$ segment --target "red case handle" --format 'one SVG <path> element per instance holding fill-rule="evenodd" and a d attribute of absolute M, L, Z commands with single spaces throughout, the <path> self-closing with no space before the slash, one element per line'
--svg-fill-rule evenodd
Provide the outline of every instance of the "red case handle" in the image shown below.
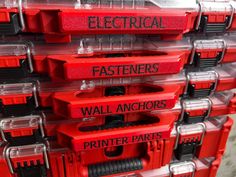
<path fill-rule="evenodd" d="M 145 56 L 122 57 L 106 58 L 77 58 L 74 56 L 50 56 L 48 62 L 49 70 L 49 74 L 52 79 L 59 80 L 68 80 L 91 79 L 98 79 L 120 77 L 150 76 L 154 75 L 165 74 L 172 74 L 179 73 L 182 69 L 185 62 L 185 55 L 178 54 L 176 55 L 167 55 Z"/>
<path fill-rule="evenodd" d="M 149 33 L 158 34 L 167 34 L 169 33 L 174 34 L 178 34 L 187 30 L 187 26 L 189 22 L 188 16 L 185 10 L 175 11 L 175 13 L 170 13 L 170 10 L 159 10 L 159 8 L 150 8 L 148 9 L 127 9 L 125 10 L 107 9 L 104 12 L 104 9 L 75 10 L 63 10 L 59 13 L 59 17 L 60 31 L 64 33 L 69 33 L 92 34 L 105 34 L 109 33 L 118 34 L 121 30 L 123 34 L 124 33 L 132 33 L 145 34 Z"/>
<path fill-rule="evenodd" d="M 106 96 L 94 97 L 84 97 L 83 92 L 78 93 L 76 97 L 75 92 L 69 92 L 65 93 L 61 92 L 54 95 L 53 100 L 53 105 L 54 113 L 61 116 L 74 119 L 87 117 L 102 116 L 106 115 L 119 114 L 139 112 L 146 112 L 154 110 L 163 109 L 169 109 L 173 108 L 179 95 L 180 86 L 175 87 L 171 86 L 165 86 L 163 87 L 156 87 L 157 91 L 155 92 L 117 96 Z M 154 85 L 152 89 L 156 90 L 155 89 Z"/>
<path fill-rule="evenodd" d="M 62 125 L 58 130 L 58 143 L 64 146 L 69 145 L 72 150 L 76 151 L 80 151 L 105 148 L 110 147 L 126 145 L 159 140 L 164 139 L 170 138 L 170 134 L 174 125 L 175 119 L 174 115 L 167 118 L 161 117 L 156 117 L 150 116 L 150 120 L 156 119 L 159 120 L 155 123 L 151 123 L 146 125 L 141 125 L 131 126 L 116 128 L 110 128 L 102 130 L 82 131 L 80 129 L 80 124 L 66 125 Z"/>

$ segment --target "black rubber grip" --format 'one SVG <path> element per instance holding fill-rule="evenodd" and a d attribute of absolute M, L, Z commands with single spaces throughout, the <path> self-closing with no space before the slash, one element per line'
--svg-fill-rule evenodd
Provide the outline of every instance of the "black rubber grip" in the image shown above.
<path fill-rule="evenodd" d="M 88 176 L 91 177 L 97 177 L 109 175 L 120 173 L 128 172 L 133 171 L 144 169 L 143 168 L 142 160 L 137 158 L 133 158 L 135 159 L 130 159 L 115 161 L 107 162 L 98 164 L 90 165 L 88 167 Z"/>
<path fill-rule="evenodd" d="M 124 95 L 125 93 L 125 88 L 122 86 L 115 86 L 113 87 L 107 87 L 105 90 L 105 96 L 113 96 Z"/>

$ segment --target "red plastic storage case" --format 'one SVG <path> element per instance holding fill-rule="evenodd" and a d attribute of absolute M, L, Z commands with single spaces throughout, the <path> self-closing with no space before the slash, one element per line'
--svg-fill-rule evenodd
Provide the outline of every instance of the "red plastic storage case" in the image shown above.
<path fill-rule="evenodd" d="M 42 33 L 46 34 L 46 40 L 50 42 L 69 42 L 72 34 L 122 34 L 132 34 L 136 33 L 143 34 L 159 34 L 168 39 L 174 39 L 178 38 L 184 34 L 193 31 L 202 31 L 207 33 L 218 32 L 222 32 L 235 30 L 236 26 L 235 19 L 235 5 L 234 1 L 197 1 L 191 0 L 184 2 L 179 0 L 159 1 L 147 1 L 141 0 L 121 1 L 117 0 L 111 1 L 68 1 L 47 1 L 43 0 L 39 2 L 19 0 L 2 1 L 0 12 L 0 34 L 5 35 L 12 34 L 16 34 L 21 31 L 25 32 Z"/>
<path fill-rule="evenodd" d="M 215 38 L 208 37 L 208 38 L 187 37 L 180 41 L 164 42 L 155 37 L 128 35 L 104 35 L 77 37 L 69 44 L 46 44 L 42 41 L 41 37 L 31 36 L 5 37 L 0 43 L 0 79 L 15 79 L 33 76 L 37 74 L 43 76 L 49 76 L 54 81 L 68 81 L 84 79 L 97 79 L 125 77 L 150 76 L 164 74 L 171 74 L 178 73 L 182 70 L 184 66 L 190 66 L 196 68 L 201 68 L 212 67 L 221 63 L 236 62 L 236 35 L 232 34 Z"/>
<path fill-rule="evenodd" d="M 2 84 L 1 87 L 0 97 L 1 101 L 1 111 L 5 116 L 24 115 L 31 113 L 37 108 L 43 108 L 52 107 L 56 115 L 74 119 L 88 117 L 101 116 L 115 114 L 121 114 L 135 112 L 145 112 L 160 109 L 169 109 L 175 106 L 176 101 L 180 95 L 192 98 L 209 96 L 215 92 L 227 90 L 235 88 L 235 84 L 236 72 L 235 67 L 236 63 L 232 63 L 216 68 L 207 71 L 182 73 L 175 75 L 159 76 L 143 78 L 112 79 L 86 82 L 86 81 L 67 83 L 59 83 L 55 84 L 42 82 L 41 84 L 26 83 L 8 84 Z"/>
<path fill-rule="evenodd" d="M 25 143 L 31 142 L 32 143 L 42 139 L 46 137 L 55 137 L 57 134 L 57 129 L 62 125 L 74 126 L 75 124 L 80 128 L 82 132 L 92 130 L 97 131 L 102 130 L 108 128 L 127 127 L 138 125 L 142 125 L 142 123 L 144 127 L 149 127 L 149 125 L 155 126 L 155 120 L 164 119 L 169 119 L 165 121 L 175 121 L 187 123 L 195 123 L 202 122 L 205 120 L 214 118 L 216 116 L 221 116 L 229 114 L 232 114 L 236 112 L 235 103 L 235 94 L 231 92 L 224 92 L 220 93 L 217 93 L 212 96 L 208 98 L 196 99 L 191 99 L 183 100 L 177 103 L 174 108 L 165 110 L 154 111 L 150 113 L 136 113 L 120 115 L 101 116 L 90 118 L 85 118 L 72 121 L 56 115 L 49 111 L 45 111 L 34 115 L 23 116 L 19 117 L 9 117 L 1 118 L 0 125 L 1 139 L 11 144 L 16 144 L 24 140 Z"/>
<path fill-rule="evenodd" d="M 10 177 L 17 173 L 31 170 L 35 168 L 39 174 L 46 173 L 46 169 L 51 169 L 47 172 L 54 176 L 58 176 L 62 174 L 72 177 L 88 176 L 93 177 L 97 176 L 122 175 L 130 173 L 139 172 L 158 168 L 171 162 L 172 155 L 178 159 L 190 159 L 194 156 L 201 158 L 210 156 L 219 158 L 223 154 L 228 134 L 232 125 L 232 119 L 225 117 L 220 117 L 194 125 L 182 125 L 178 126 L 170 132 L 171 128 L 168 124 L 164 125 L 160 122 L 160 127 L 154 129 L 151 125 L 148 129 L 156 132 L 159 136 L 153 136 L 153 132 L 148 134 L 144 132 L 135 132 L 132 134 L 134 127 L 124 133 L 127 127 L 103 130 L 103 134 L 97 135 L 96 131 L 87 132 L 79 135 L 78 129 L 74 131 L 78 136 L 68 133 L 69 129 L 63 126 L 58 129 L 59 134 L 58 139 L 59 144 L 63 141 L 63 146 L 67 145 L 75 151 L 72 151 L 66 148 L 55 146 L 53 142 L 43 144 L 41 143 L 19 146 L 9 146 L 3 145 L 1 149 L 1 156 L 0 161 L 2 170 L 6 170 L 2 177 Z M 209 148 L 209 143 L 214 144 L 213 148 Z M 83 145 L 82 146 L 82 137 L 85 141 Z M 72 135 L 73 139 L 68 138 Z M 72 141 L 66 144 L 65 142 Z M 81 141 L 76 141 L 80 139 Z"/>

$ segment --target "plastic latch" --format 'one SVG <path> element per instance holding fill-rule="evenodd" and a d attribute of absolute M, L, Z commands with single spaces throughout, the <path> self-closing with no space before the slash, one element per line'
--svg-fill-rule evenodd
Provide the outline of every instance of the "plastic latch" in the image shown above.
<path fill-rule="evenodd" d="M 169 169 L 170 173 L 170 177 L 180 177 L 185 175 L 190 177 L 194 177 L 195 173 L 196 167 L 195 163 L 190 161 L 187 161 L 183 162 L 170 164 Z"/>
<path fill-rule="evenodd" d="M 0 111 L 5 117 L 18 116 L 23 116 L 28 114 L 32 114 L 33 111 L 39 106 L 37 96 L 37 92 L 36 85 L 33 83 L 17 83 L 15 84 L 1 84 L 0 87 L 0 94 L 1 98 L 0 107 L 1 107 Z"/>
<path fill-rule="evenodd" d="M 31 93 L 33 94 L 35 106 L 38 107 L 38 101 L 36 91 L 37 93 L 36 85 L 32 83 L 16 83 L 14 84 L 0 84 L 0 95 L 10 95 L 23 94 L 27 94 Z"/>
<path fill-rule="evenodd" d="M 8 118 L 0 120 L 0 132 L 3 140 L 7 142 L 7 139 L 5 135 L 6 132 L 10 132 L 14 131 L 20 132 L 22 129 L 39 130 L 41 136 L 44 137 L 45 133 L 44 134 L 43 124 L 43 120 L 41 116 L 37 115 L 32 115 L 30 116 L 20 117 Z"/>
<path fill-rule="evenodd" d="M 17 171 L 16 166 L 18 166 L 17 168 L 21 168 L 23 164 L 24 167 L 25 166 L 32 167 L 37 164 L 38 165 L 45 166 L 47 170 L 48 168 L 49 170 L 49 162 L 47 153 L 46 149 L 47 149 L 45 145 L 43 144 L 32 144 L 34 145 L 16 146 L 10 147 L 6 147 L 4 152 L 4 156 L 7 162 L 10 172 L 13 174 Z M 40 162 L 39 163 L 39 164 L 36 163 Z"/>
<path fill-rule="evenodd" d="M 195 65 L 195 66 L 200 68 L 213 67 L 220 63 L 223 60 L 227 46 L 225 40 L 221 39 L 215 39 L 213 40 L 196 40 L 193 42 L 193 46 L 190 61 L 190 65 Z M 208 52 L 211 52 L 213 51 L 217 52 L 216 53 L 214 57 L 202 56 L 202 52 L 204 52 L 205 55 L 207 51 Z"/>
<path fill-rule="evenodd" d="M 211 33 L 224 32 L 231 27 L 234 15 L 234 8 L 230 0 L 223 1 L 213 0 L 209 0 L 205 1 L 202 0 L 198 0 L 199 8 L 199 13 L 196 26 L 196 30 L 202 29 L 200 30 L 206 33 Z M 219 21 L 217 20 L 217 16 L 220 12 L 221 17 L 223 12 L 225 15 L 225 19 Z M 213 22 L 209 22 L 210 15 L 214 16 L 214 20 L 215 19 Z"/>
<path fill-rule="evenodd" d="M 196 150 L 196 148 L 202 144 L 206 130 L 206 127 L 204 123 L 196 123 L 198 124 L 183 125 L 177 126 L 177 130 L 175 146 L 175 153 L 177 158 L 181 160 L 191 159 L 195 154 Z"/>
<path fill-rule="evenodd" d="M 29 69 L 28 69 L 31 74 L 34 70 L 33 66 L 32 57 L 31 57 L 32 55 L 31 48 L 29 44 L 24 44 L 4 43 L 5 44 L 0 44 L 0 55 L 4 55 L 9 56 L 13 55 L 16 56 L 22 55 L 26 55 L 27 62 Z"/>
<path fill-rule="evenodd" d="M 216 71 L 205 71 L 201 72 L 189 72 L 186 77 L 186 83 L 185 92 L 184 92 L 186 96 L 188 96 L 196 98 L 209 96 L 213 94 L 217 86 L 218 82 L 219 75 L 218 74 Z M 205 83 L 206 82 L 207 82 L 208 88 L 197 88 L 197 84 Z"/>
<path fill-rule="evenodd" d="M 183 100 L 181 101 L 182 109 L 182 111 L 180 117 L 180 122 L 184 121 L 186 123 L 195 123 L 202 122 L 207 118 L 208 118 L 211 112 L 212 107 L 212 103 L 210 99 L 208 98 L 201 98 L 203 99 L 199 99 Z M 197 111 L 195 110 L 203 111 L 203 114 L 195 116 L 192 116 L 188 114 L 191 113 L 191 111 Z"/>

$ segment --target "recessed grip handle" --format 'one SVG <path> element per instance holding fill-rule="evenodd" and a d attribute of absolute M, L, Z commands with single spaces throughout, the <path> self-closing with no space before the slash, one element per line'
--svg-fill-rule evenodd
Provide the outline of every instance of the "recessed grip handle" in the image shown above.
<path fill-rule="evenodd" d="M 132 159 L 119 160 L 115 161 L 102 163 L 98 164 L 90 165 L 88 167 L 88 176 L 91 177 L 97 177 L 121 173 L 132 171 L 139 170 L 143 169 L 143 164 L 141 159 L 136 158 L 132 158 Z"/>

